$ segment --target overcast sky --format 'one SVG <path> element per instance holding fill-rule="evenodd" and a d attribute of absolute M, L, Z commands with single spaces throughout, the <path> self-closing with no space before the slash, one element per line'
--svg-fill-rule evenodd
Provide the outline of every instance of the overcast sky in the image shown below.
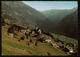
<path fill-rule="evenodd" d="M 71 9 L 75 7 L 78 7 L 78 2 L 76 1 L 23 1 L 24 3 L 32 7 L 33 8 L 34 8 L 39 11 L 41 11 L 53 9 Z"/>

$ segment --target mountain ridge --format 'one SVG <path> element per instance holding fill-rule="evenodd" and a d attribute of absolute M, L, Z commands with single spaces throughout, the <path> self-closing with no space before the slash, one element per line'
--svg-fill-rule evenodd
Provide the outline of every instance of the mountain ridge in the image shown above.
<path fill-rule="evenodd" d="M 26 26 L 28 24 L 28 26 L 30 26 L 30 27 L 35 27 L 36 25 L 39 26 L 39 28 L 44 29 L 44 30 L 47 29 L 44 27 L 45 25 L 51 25 L 52 24 L 51 21 L 47 18 L 41 13 L 35 9 L 34 9 L 29 6 L 28 5 L 22 2 L 19 1 L 19 2 L 14 1 L 14 2 L 9 1 L 9 2 L 5 1 L 4 2 L 2 1 L 2 15 L 4 15 L 5 16 L 6 15 L 7 17 L 10 17 L 10 18 L 8 18 L 9 20 L 10 18 L 14 18 L 12 20 L 14 23 L 21 24 L 23 26 L 23 25 Z M 17 20 L 16 22 L 15 20 Z M 20 20 L 18 21 L 18 20 Z M 26 20 L 24 21 L 24 20 Z M 15 2 L 16 2 L 16 3 Z M 46 21 L 47 20 L 47 21 Z M 46 27 L 47 27 L 47 26 Z"/>

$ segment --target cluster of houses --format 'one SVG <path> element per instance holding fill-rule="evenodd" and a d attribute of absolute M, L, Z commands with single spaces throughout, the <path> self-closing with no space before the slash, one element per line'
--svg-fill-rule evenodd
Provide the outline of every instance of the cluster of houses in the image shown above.
<path fill-rule="evenodd" d="M 27 33 L 28 35 L 30 31 L 32 35 L 35 35 L 36 33 L 36 31 L 34 31 L 38 29 L 38 33 L 39 31 L 38 37 L 40 37 L 40 36 L 42 33 L 43 32 L 39 29 L 38 28 L 39 27 L 36 27 L 35 30 L 34 30 L 26 29 L 17 25 L 13 25 L 12 28 L 13 28 L 17 31 L 21 32 L 23 34 Z M 41 40 L 41 39 L 42 38 L 37 38 L 40 40 L 43 42 L 43 41 L 51 44 L 51 46 L 58 48 L 60 47 L 55 43 L 52 42 L 51 39 L 47 38 L 49 39 L 46 38 Z M 67 50 L 70 50 L 67 52 L 71 53 L 74 53 L 74 50 L 72 48 Z M 8 31 L 8 35 L 12 37 L 14 37 L 14 34 L 13 33 L 9 33 Z M 35 44 L 31 43 L 28 43 L 29 46 L 33 46 Z"/>

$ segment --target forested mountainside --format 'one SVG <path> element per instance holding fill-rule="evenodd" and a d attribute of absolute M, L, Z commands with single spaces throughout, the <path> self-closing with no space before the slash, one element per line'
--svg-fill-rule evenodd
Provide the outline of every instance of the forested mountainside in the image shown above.
<path fill-rule="evenodd" d="M 55 25 L 55 28 L 56 29 L 52 30 L 50 31 L 55 31 L 57 33 L 68 36 L 69 37 L 76 38 L 74 39 L 78 38 L 78 10 L 76 10 L 76 11 L 64 17 L 59 23 L 59 25 L 58 23 L 56 27 Z M 49 29 L 53 29 L 54 27 L 52 27 L 52 28 Z"/>
<path fill-rule="evenodd" d="M 62 20 L 65 16 L 70 14 L 74 12 L 77 8 L 78 7 L 71 9 L 54 9 L 42 11 L 43 16 L 44 15 L 56 25 L 57 24 L 61 21 L 59 20 Z"/>

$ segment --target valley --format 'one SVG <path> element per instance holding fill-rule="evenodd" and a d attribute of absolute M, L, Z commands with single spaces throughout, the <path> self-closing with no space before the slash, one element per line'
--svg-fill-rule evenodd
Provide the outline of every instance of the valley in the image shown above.
<path fill-rule="evenodd" d="M 78 11 L 77 7 L 69 10 L 59 10 L 53 9 L 51 10 L 39 11 L 26 4 L 21 1 L 13 1 L 15 2 L 9 1 L 4 1 L 0 2 L 2 3 L 1 15 L 1 19 L 2 39 L 1 37 L 2 43 L 2 54 L 0 55 L 4 56 L 8 55 L 6 56 L 65 56 L 74 55 L 78 55 L 78 18 L 77 13 L 78 15 Z"/>

